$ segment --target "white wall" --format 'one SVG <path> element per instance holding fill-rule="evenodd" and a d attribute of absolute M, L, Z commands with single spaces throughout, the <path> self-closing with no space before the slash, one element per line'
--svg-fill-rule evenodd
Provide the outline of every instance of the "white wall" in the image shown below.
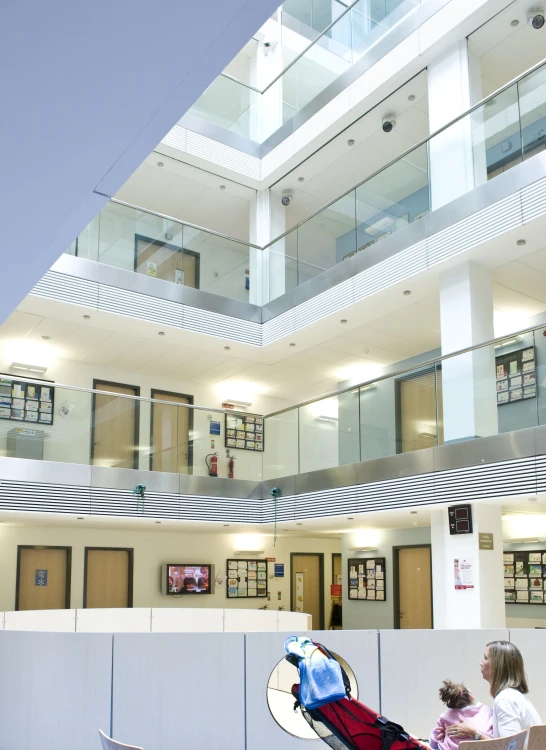
<path fill-rule="evenodd" d="M 280 605 L 290 610 L 290 552 L 324 552 L 325 581 L 324 582 L 325 616 L 328 622 L 332 563 L 331 554 L 342 551 L 340 539 L 279 537 L 274 548 L 272 536 L 260 536 L 252 545 L 259 544 L 258 549 L 265 550 L 265 557 L 275 557 L 276 561 L 285 565 L 285 577 L 269 579 L 270 603 L 265 598 L 233 600 L 226 597 L 226 584 L 214 588 L 214 595 L 201 597 L 167 597 L 160 593 L 160 566 L 165 563 L 212 563 L 215 567 L 215 574 L 225 572 L 226 561 L 236 550 L 247 547 L 250 540 L 245 541 L 240 535 L 229 533 L 195 533 L 171 530 L 174 526 L 143 529 L 140 524 L 130 529 L 107 527 L 88 527 L 87 520 L 71 526 L 30 526 L 0 525 L 0 611 L 14 610 L 15 599 L 17 545 L 72 546 L 72 581 L 70 606 L 77 609 L 83 607 L 84 552 L 85 546 L 134 548 L 134 607 L 197 607 L 257 609 L 267 603 L 269 608 L 278 609 Z M 270 563 L 269 574 L 274 572 Z"/>
<path fill-rule="evenodd" d="M 6 435 L 12 428 L 22 427 L 44 429 L 46 436 L 44 451 L 44 460 L 88 464 L 90 460 L 91 436 L 91 394 L 57 388 L 55 394 L 54 425 L 35 425 L 7 420 L 0 420 L 0 455 L 6 455 Z M 209 386 L 199 383 L 149 375 L 138 371 L 129 372 L 109 366 L 94 365 L 59 359 L 47 370 L 47 378 L 57 382 L 92 389 L 94 379 L 140 387 L 141 397 L 151 397 L 152 388 L 192 396 L 196 405 L 221 407 L 222 399 L 214 385 Z M 212 411 L 195 411 L 193 431 L 193 474 L 201 476 L 206 474 L 205 455 L 215 451 L 219 453 L 219 475 L 227 478 L 228 468 L 224 436 L 224 414 L 216 412 Z M 244 450 L 231 449 L 236 457 L 235 477 L 241 479 L 262 479 L 262 454 Z M 146 471 L 149 467 L 150 425 L 150 405 L 142 403 L 140 410 L 140 449 L 139 468 Z M 256 395 L 252 400 L 252 412 L 262 414 L 286 407 L 290 402 Z M 210 416 L 221 423 L 221 435 L 212 437 L 209 433 Z M 64 400 L 75 406 L 68 420 L 58 414 Z M 9 361 L 0 359 L 0 372 L 9 372 Z M 126 402 L 121 398 L 118 403 L 121 408 Z M 215 447 L 211 449 L 211 437 L 215 442 Z M 267 444 L 267 425 L 264 432 Z"/>

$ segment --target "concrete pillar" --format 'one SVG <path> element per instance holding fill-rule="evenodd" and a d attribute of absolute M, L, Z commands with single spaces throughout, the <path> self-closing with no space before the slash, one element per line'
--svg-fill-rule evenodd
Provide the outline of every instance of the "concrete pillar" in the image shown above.
<path fill-rule="evenodd" d="M 505 627 L 506 621 L 505 616 L 501 506 L 481 503 L 472 503 L 473 534 L 450 535 L 448 509 L 444 507 L 431 511 L 431 531 L 434 629 L 469 629 Z M 455 560 L 460 570 L 464 565 L 463 561 L 470 562 L 472 572 L 471 577 L 472 588 L 456 588 Z M 493 549 L 479 550 L 479 533 L 493 534 Z"/>
<path fill-rule="evenodd" d="M 445 360 L 442 364 L 442 402 L 443 408 L 444 442 L 447 443 L 498 434 L 498 423 L 496 397 L 494 347 L 490 346 Z M 441 346 L 443 355 L 482 343 L 493 338 L 493 308 L 491 271 L 473 262 L 465 262 L 442 273 L 440 279 Z"/>

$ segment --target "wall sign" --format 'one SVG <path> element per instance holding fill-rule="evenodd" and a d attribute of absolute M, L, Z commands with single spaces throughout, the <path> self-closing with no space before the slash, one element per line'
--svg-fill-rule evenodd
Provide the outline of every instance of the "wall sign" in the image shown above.
<path fill-rule="evenodd" d="M 227 559 L 227 598 L 254 598 L 267 596 L 267 561 L 254 559 Z"/>
<path fill-rule="evenodd" d="M 220 435 L 221 423 L 218 421 L 210 421 L 210 434 L 213 435 Z"/>
<path fill-rule="evenodd" d="M 264 421 L 263 417 L 252 416 L 241 413 L 225 414 L 225 447 L 256 451 L 263 451 L 264 443 Z"/>
<path fill-rule="evenodd" d="M 498 406 L 536 397 L 535 347 L 530 347 L 495 357 L 496 369 L 496 379 L 497 401 Z"/>
<path fill-rule="evenodd" d="M 274 566 L 274 576 L 277 577 L 284 577 L 284 563 L 275 563 Z"/>
<path fill-rule="evenodd" d="M 386 601 L 385 557 L 380 558 L 353 558 L 348 560 L 349 599 L 373 601 Z"/>
<path fill-rule="evenodd" d="M 478 538 L 479 536 L 479 550 L 494 550 L 494 539 L 492 533 L 479 533 Z"/>
<path fill-rule="evenodd" d="M 459 590 L 474 589 L 474 566 L 472 558 L 459 558 L 454 560 L 454 586 L 455 590 Z"/>
<path fill-rule="evenodd" d="M 35 586 L 46 587 L 48 580 L 48 569 L 36 569 L 35 574 Z"/>
<path fill-rule="evenodd" d="M 541 550 L 531 551 L 525 551 L 503 553 L 505 601 L 518 604 L 542 604 L 546 603 L 545 595 L 546 591 L 546 552 Z"/>
<path fill-rule="evenodd" d="M 54 389 L 50 384 L 38 385 L 15 380 L 7 377 L 0 377 L 0 419 L 43 424 L 53 424 L 54 399 Z"/>

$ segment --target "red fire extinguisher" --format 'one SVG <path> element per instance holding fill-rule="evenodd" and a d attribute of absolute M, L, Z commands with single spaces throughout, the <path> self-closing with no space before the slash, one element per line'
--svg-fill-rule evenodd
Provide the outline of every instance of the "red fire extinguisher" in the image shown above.
<path fill-rule="evenodd" d="M 228 478 L 234 478 L 235 457 L 231 456 L 228 463 Z"/>
<path fill-rule="evenodd" d="M 218 456 L 217 452 L 212 454 L 208 454 L 205 459 L 207 467 L 209 472 L 209 476 L 214 477 L 218 477 Z"/>

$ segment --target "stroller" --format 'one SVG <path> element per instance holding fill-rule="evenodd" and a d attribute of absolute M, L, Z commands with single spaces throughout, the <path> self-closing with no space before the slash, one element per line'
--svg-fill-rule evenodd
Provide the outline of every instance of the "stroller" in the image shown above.
<path fill-rule="evenodd" d="M 302 641 L 315 647 L 326 660 L 326 668 L 336 672 L 342 681 L 337 690 L 332 689 L 333 699 L 329 700 L 325 693 L 317 700 L 308 700 L 313 691 L 307 684 L 308 679 L 311 683 L 313 678 L 304 665 L 305 656 L 297 655 L 289 652 L 286 658 L 288 662 L 297 667 L 300 674 L 300 684 L 293 685 L 292 694 L 295 699 L 294 711 L 299 708 L 306 721 L 323 741 L 334 750 L 431 750 L 428 746 L 407 734 L 401 726 L 390 721 L 351 697 L 351 690 L 349 678 L 335 657 L 322 645 L 308 640 L 290 637 L 285 644 L 288 652 L 289 642 Z M 342 692 L 346 693 L 343 697 L 339 697 Z M 305 693 L 307 700 L 303 699 Z"/>

